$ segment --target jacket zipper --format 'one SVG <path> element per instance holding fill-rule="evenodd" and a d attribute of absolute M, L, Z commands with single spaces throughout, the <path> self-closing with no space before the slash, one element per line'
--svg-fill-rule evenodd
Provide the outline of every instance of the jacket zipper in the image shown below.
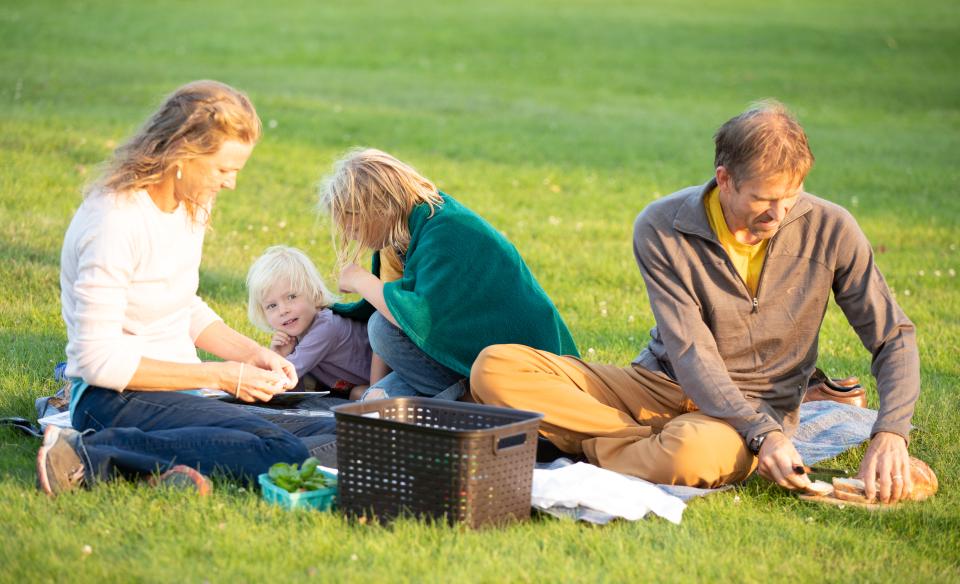
<path fill-rule="evenodd" d="M 758 278 L 756 294 L 752 293 L 743 278 L 734 266 L 726 250 L 720 242 L 712 239 L 702 238 L 711 243 L 712 243 L 722 251 L 729 269 L 734 273 L 741 282 L 751 301 L 752 305 L 751 313 L 755 314 L 759 312 L 759 292 L 768 257 L 773 245 L 773 242 L 780 233 L 779 228 L 777 233 L 772 237 L 768 241 L 760 274 Z"/>
<path fill-rule="evenodd" d="M 751 313 L 755 314 L 759 312 L 759 293 L 766 265 L 774 240 L 779 235 L 783 228 L 799 219 L 803 214 L 794 217 L 780 226 L 775 234 L 769 240 L 758 280 L 756 294 L 751 293 L 745 281 L 733 265 L 732 261 L 729 257 L 719 240 L 706 237 L 700 233 L 678 229 L 681 233 L 685 233 L 699 237 L 717 246 L 723 253 L 729 267 L 741 281 L 752 303 L 752 309 Z M 711 231 L 711 236 L 716 239 L 716 234 Z"/>
<path fill-rule="evenodd" d="M 767 247 L 764 253 L 764 257 L 757 283 L 757 288 L 753 298 L 753 313 L 755 314 L 759 312 L 759 294 L 767 261 L 770 256 L 774 241 L 780 233 L 780 229 L 778 229 L 774 236 L 768 240 Z"/>

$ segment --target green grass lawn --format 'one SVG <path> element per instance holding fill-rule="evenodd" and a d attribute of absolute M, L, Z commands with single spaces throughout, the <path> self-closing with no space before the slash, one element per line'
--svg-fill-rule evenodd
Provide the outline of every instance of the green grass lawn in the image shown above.
<path fill-rule="evenodd" d="M 66 339 L 59 307 L 59 251 L 65 229 L 96 166 L 174 87 L 196 78 L 217 78 L 250 92 L 266 130 L 235 191 L 221 194 L 205 249 L 200 292 L 234 327 L 267 342 L 246 320 L 243 281 L 249 263 L 268 245 L 283 243 L 304 248 L 327 273 L 333 261 L 328 224 L 314 214 L 315 185 L 337 154 L 354 145 L 378 146 L 408 161 L 509 235 L 564 315 L 586 357 L 625 364 L 642 348 L 653 320 L 630 246 L 632 218 L 651 200 L 711 176 L 713 130 L 757 98 L 776 97 L 791 105 L 807 129 L 817 161 L 805 187 L 852 210 L 877 249 L 877 261 L 906 312 L 918 325 L 923 384 L 911 451 L 929 462 L 940 477 L 941 491 L 932 501 L 882 513 L 811 506 L 755 477 L 741 489 L 693 502 L 679 527 L 658 519 L 599 528 L 542 518 L 503 529 L 475 533 L 403 520 L 388 528 L 352 525 L 331 514 L 284 512 L 261 503 L 256 493 L 223 483 L 204 501 L 121 482 L 51 501 L 35 492 L 35 442 L 0 430 L 0 581 L 229 581 L 370 580 L 431 581 L 958 581 L 960 577 L 960 285 L 960 155 L 960 5 L 944 1 L 602 2 L 598 0 L 373 3 L 209 1 L 203 2 L 6 2 L 0 6 L 0 416 L 33 416 L 33 398 L 54 392 L 51 367 L 62 358 Z M 859 374 L 878 405 L 868 355 L 836 307 L 830 307 L 821 336 L 821 364 L 837 374 Z M 854 466 L 863 452 L 853 452 L 837 462 Z"/>

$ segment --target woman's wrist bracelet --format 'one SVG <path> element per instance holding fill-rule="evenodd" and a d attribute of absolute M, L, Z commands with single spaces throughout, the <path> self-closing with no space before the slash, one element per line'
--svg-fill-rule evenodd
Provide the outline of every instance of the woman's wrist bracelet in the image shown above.
<path fill-rule="evenodd" d="M 235 394 L 235 399 L 240 399 L 240 391 L 243 375 L 245 364 L 243 361 L 240 365 L 240 370 L 237 383 Z"/>

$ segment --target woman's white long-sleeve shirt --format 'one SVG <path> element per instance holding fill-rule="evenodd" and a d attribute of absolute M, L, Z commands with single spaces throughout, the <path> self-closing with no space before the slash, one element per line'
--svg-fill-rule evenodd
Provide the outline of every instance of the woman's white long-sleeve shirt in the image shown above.
<path fill-rule="evenodd" d="M 67 376 L 81 378 L 90 385 L 122 390 L 129 384 L 143 357 L 183 363 L 199 363 L 194 341 L 202 331 L 220 318 L 197 294 L 204 228 L 192 223 L 183 205 L 169 213 L 160 211 L 146 191 L 127 193 L 94 193 L 88 196 L 75 214 L 67 231 L 61 255 L 61 291 L 62 313 L 67 329 Z"/>

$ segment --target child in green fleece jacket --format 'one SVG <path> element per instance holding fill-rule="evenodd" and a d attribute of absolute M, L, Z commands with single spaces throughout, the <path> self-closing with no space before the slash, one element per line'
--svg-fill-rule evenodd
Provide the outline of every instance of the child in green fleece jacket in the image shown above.
<path fill-rule="evenodd" d="M 561 354 L 578 356 L 576 346 L 562 318 L 513 245 L 483 219 L 440 190 L 410 166 L 382 151 L 358 148 L 339 160 L 321 189 L 321 205 L 332 217 L 338 236 L 338 257 L 342 268 L 339 284 L 341 292 L 360 294 L 361 302 L 333 307 L 336 312 L 355 318 L 369 318 L 368 332 L 374 353 L 386 364 L 381 379 L 376 373 L 363 399 L 410 396 L 457 399 L 465 393 L 471 365 L 478 354 L 488 345 L 518 343 Z M 355 263 L 362 250 L 374 250 L 372 271 L 367 271 Z"/>

